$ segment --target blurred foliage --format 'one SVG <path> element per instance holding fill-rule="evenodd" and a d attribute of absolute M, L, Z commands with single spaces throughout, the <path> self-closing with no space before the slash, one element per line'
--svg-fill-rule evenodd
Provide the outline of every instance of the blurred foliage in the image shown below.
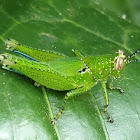
<path fill-rule="evenodd" d="M 115 12 L 118 16 L 123 17 L 127 17 L 125 18 L 131 21 L 135 24 L 139 26 L 140 26 L 140 1 L 138 0 L 93 0 L 94 2 L 99 4 L 103 6 L 104 7 L 105 7 L 111 11 Z"/>

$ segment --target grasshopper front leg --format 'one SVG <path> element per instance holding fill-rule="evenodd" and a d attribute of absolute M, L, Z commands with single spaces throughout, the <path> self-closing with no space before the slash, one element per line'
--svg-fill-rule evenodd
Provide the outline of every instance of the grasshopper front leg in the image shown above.
<path fill-rule="evenodd" d="M 114 87 L 112 83 L 110 83 L 109 88 L 112 90 L 119 90 L 121 92 L 119 93 L 124 93 L 124 90 L 120 87 Z"/>
<path fill-rule="evenodd" d="M 102 81 L 104 82 L 101 82 L 102 88 L 104 99 L 105 105 L 103 106 L 103 110 L 107 117 L 109 122 L 113 123 L 114 121 L 111 115 L 108 113 L 107 108 L 109 104 L 109 100 L 106 86 L 106 81 Z"/>

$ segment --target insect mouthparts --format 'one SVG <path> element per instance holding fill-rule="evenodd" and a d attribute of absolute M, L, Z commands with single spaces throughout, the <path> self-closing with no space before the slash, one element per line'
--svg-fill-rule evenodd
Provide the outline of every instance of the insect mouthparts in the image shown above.
<path fill-rule="evenodd" d="M 126 56 L 125 57 L 125 52 L 122 50 L 118 50 L 118 52 L 117 52 L 119 57 L 125 58 Z"/>

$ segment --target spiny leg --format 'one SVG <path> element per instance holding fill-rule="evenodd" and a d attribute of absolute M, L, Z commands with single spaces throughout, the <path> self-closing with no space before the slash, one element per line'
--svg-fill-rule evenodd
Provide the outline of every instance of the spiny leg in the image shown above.
<path fill-rule="evenodd" d="M 109 122 L 113 123 L 114 121 L 111 115 L 108 113 L 107 108 L 109 104 L 109 100 L 106 86 L 106 82 L 101 82 L 102 88 L 104 99 L 105 105 L 103 106 L 103 110 L 107 117 Z"/>
<path fill-rule="evenodd" d="M 36 61 L 40 61 L 47 62 L 52 60 L 59 59 L 67 57 L 68 56 L 66 56 L 63 54 L 58 53 L 56 52 L 44 50 L 33 48 L 20 44 L 20 43 L 13 39 L 7 39 L 7 41 L 5 43 L 7 47 L 6 49 L 12 51 L 21 55 L 31 60 Z"/>
<path fill-rule="evenodd" d="M 37 62 L 39 61 L 30 56 L 17 50 L 20 46 L 21 44 L 17 41 L 13 39 L 8 38 L 5 43 L 5 44 L 7 48 L 6 49 L 10 51 L 12 51 L 18 54 L 23 56 L 28 59 L 33 61 L 37 61 Z M 25 48 L 27 47 L 25 46 L 24 46 Z"/>
<path fill-rule="evenodd" d="M 51 124 L 54 125 L 56 121 L 57 121 L 64 111 L 64 109 L 66 105 L 67 100 L 74 96 L 82 93 L 87 91 L 87 90 L 91 88 L 92 87 L 83 87 L 70 91 L 65 95 L 64 100 L 62 106 L 60 110 L 54 118 L 55 119 L 51 121 Z"/>
<path fill-rule="evenodd" d="M 114 82 L 112 80 L 110 84 L 109 83 L 109 88 L 112 90 L 119 90 L 121 92 L 119 93 L 124 93 L 124 90 L 120 87 L 114 87 L 112 83 Z"/>

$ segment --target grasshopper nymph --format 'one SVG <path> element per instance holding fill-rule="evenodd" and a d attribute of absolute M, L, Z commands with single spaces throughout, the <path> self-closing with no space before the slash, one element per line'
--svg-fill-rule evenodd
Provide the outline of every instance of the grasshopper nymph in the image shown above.
<path fill-rule="evenodd" d="M 130 60 L 134 55 L 140 51 L 140 48 L 130 55 L 126 57 L 124 51 L 120 50 L 116 53 L 112 55 L 92 56 L 85 56 L 81 55 L 78 51 L 73 51 L 77 56 L 71 58 L 61 54 L 49 51 L 39 50 L 40 49 L 35 49 L 22 45 L 16 41 L 12 39 L 8 39 L 6 42 L 7 50 L 13 51 L 22 55 L 26 57 L 25 58 L 7 53 L 0 55 L 0 60 L 2 64 L 2 68 L 20 73 L 27 76 L 32 79 L 39 84 L 51 89 L 55 90 L 64 91 L 68 91 L 65 97 L 64 96 L 64 101 L 60 110 L 52 122 L 53 124 L 60 117 L 63 112 L 66 105 L 67 100 L 73 96 L 83 93 L 89 90 L 93 87 L 100 81 L 101 83 L 104 99 L 105 105 L 103 106 L 103 110 L 107 116 L 109 122 L 113 122 L 112 116 L 107 112 L 107 108 L 109 104 L 109 100 L 106 87 L 107 80 L 110 78 L 118 78 L 121 74 L 126 65 L 132 62 L 140 62 L 140 60 Z M 109 86 L 112 89 L 118 89 L 123 92 L 122 88 Z"/>

